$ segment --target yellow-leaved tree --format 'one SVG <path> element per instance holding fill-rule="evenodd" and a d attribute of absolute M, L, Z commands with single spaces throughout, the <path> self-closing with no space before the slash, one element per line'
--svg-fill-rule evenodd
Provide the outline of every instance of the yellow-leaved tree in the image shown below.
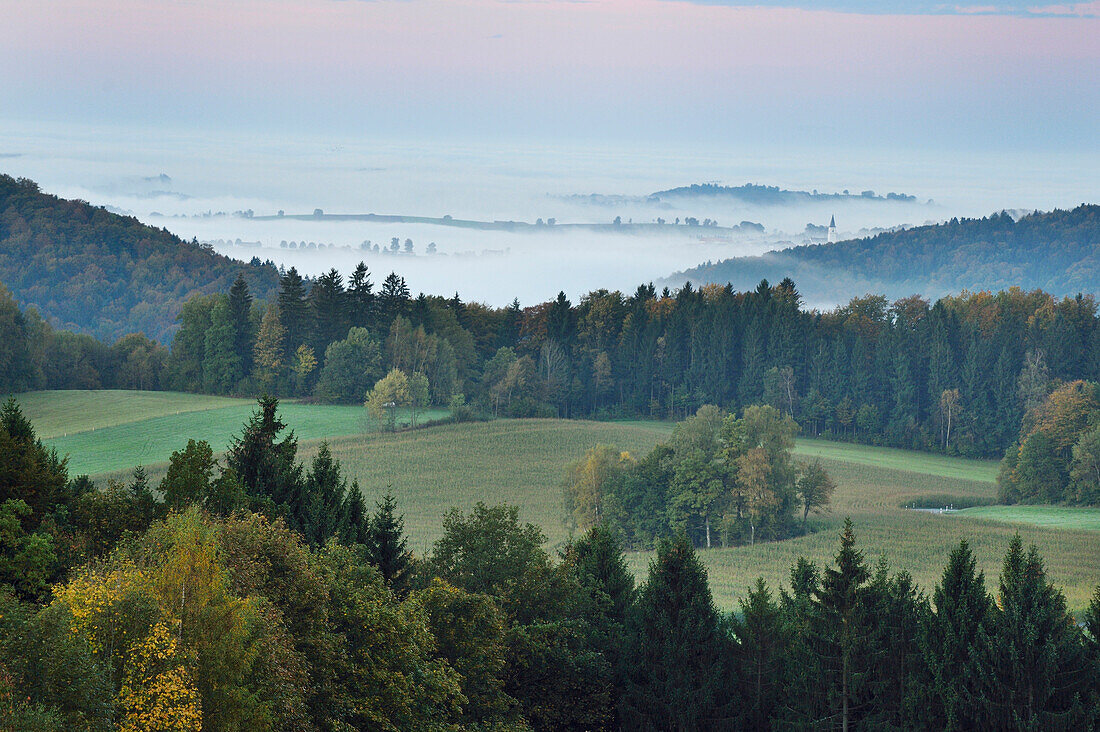
<path fill-rule="evenodd" d="M 615 477 L 635 463 L 633 457 L 627 452 L 621 452 L 612 446 L 600 444 L 586 452 L 585 457 L 570 464 L 567 475 L 566 486 L 566 501 L 575 527 L 582 532 L 587 531 L 604 517 L 604 505 L 609 483 Z"/>
<path fill-rule="evenodd" d="M 203 727 L 199 693 L 189 670 L 181 661 L 177 640 L 165 623 L 156 623 L 145 639 L 130 648 L 125 666 L 125 675 L 118 696 L 118 706 L 120 714 L 119 732 L 199 732 Z"/>

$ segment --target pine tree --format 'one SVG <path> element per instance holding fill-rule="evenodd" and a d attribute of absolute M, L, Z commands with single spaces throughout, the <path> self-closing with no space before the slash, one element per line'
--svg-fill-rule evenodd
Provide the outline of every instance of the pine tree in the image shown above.
<path fill-rule="evenodd" d="M 403 278 L 391 272 L 385 279 L 378 297 L 379 315 L 383 327 L 405 311 L 408 305 L 409 295 L 409 290 Z"/>
<path fill-rule="evenodd" d="M 357 481 L 353 481 L 346 498 L 341 515 L 341 521 L 338 533 L 340 543 L 350 546 L 357 544 L 366 544 L 369 539 L 369 518 L 367 514 L 361 491 Z"/>
<path fill-rule="evenodd" d="M 333 458 L 328 443 L 323 441 L 303 482 L 300 494 L 288 500 L 286 510 L 292 527 L 298 530 L 308 542 L 317 545 L 324 544 L 328 539 L 338 534 L 345 519 L 347 483 L 342 474 L 339 461 Z"/>
<path fill-rule="evenodd" d="M 648 579 L 639 594 L 636 611 L 633 615 L 626 664 L 629 673 L 622 717 L 628 728 L 650 730 L 692 730 L 735 726 L 731 704 L 730 642 L 712 600 L 705 571 L 686 536 L 681 534 L 676 540 L 662 543 L 655 561 L 651 564 Z"/>
<path fill-rule="evenodd" d="M 246 492 L 259 508 L 275 511 L 301 493 L 302 469 L 295 461 L 297 450 L 297 439 L 292 430 L 280 441 L 276 441 L 277 436 L 286 426 L 277 415 L 278 399 L 264 394 L 258 400 L 258 409 L 252 415 L 239 436 L 233 438 L 226 459 L 227 466 L 237 474 Z"/>
<path fill-rule="evenodd" d="M 364 262 L 360 262 L 354 270 L 348 281 L 347 293 L 348 309 L 347 316 L 351 327 L 359 327 L 370 328 L 375 327 L 374 318 L 375 314 L 376 298 L 374 293 L 369 271 Z"/>
<path fill-rule="evenodd" d="M 851 520 L 846 518 L 840 549 L 834 559 L 835 567 L 826 567 L 819 587 L 815 590 L 812 602 L 800 604 L 804 618 L 792 662 L 795 668 L 784 716 L 787 723 L 795 727 L 824 727 L 848 730 L 857 726 L 873 709 L 873 625 L 868 612 L 867 584 L 870 574 L 861 552 L 855 548 L 855 536 Z"/>
<path fill-rule="evenodd" d="M 344 339 L 348 333 L 347 303 L 342 278 L 336 269 L 332 269 L 319 276 L 310 290 L 309 303 L 313 326 L 309 342 L 316 354 L 324 354 L 328 344 Z"/>
<path fill-rule="evenodd" d="M 413 571 L 413 557 L 407 546 L 407 539 L 404 535 L 404 517 L 396 513 L 396 499 L 388 493 L 377 506 L 377 511 L 370 519 L 365 543 L 368 561 L 377 568 L 390 588 L 400 597 L 407 595 L 411 587 Z"/>

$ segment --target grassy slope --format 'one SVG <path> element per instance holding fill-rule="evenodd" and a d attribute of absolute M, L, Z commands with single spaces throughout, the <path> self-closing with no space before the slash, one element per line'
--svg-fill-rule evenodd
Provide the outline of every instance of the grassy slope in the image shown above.
<path fill-rule="evenodd" d="M 41 438 L 52 438 L 159 417 L 189 412 L 253 404 L 251 400 L 169 392 L 104 390 L 74 390 L 70 391 L 41 391 L 19 394 L 16 398 L 25 414 L 31 421 Z"/>
<path fill-rule="evenodd" d="M 964 537 L 971 543 L 988 578 L 995 582 L 1003 555 L 1013 534 L 1019 529 L 1025 542 L 1039 545 L 1053 579 L 1065 589 L 1072 608 L 1083 609 L 1100 578 L 1100 544 L 1091 532 L 1017 526 L 990 521 L 907 511 L 898 507 L 915 498 L 931 495 L 989 499 L 996 489 L 988 480 L 967 480 L 950 475 L 956 473 L 983 475 L 983 465 L 931 456 L 904 454 L 906 470 L 879 465 L 881 452 L 840 444 L 836 453 L 848 460 L 822 459 L 839 485 L 831 514 L 814 519 L 821 530 L 805 537 L 779 543 L 701 552 L 718 603 L 725 608 L 734 608 L 737 599 L 757 576 L 764 576 L 773 587 L 787 583 L 788 569 L 800 554 L 824 564 L 836 551 L 838 533 L 844 517 L 851 516 L 871 562 L 884 553 L 894 570 L 908 570 L 927 592 L 938 579 L 950 550 Z M 367 498 L 376 499 L 391 486 L 405 515 L 407 528 L 417 551 L 424 551 L 440 533 L 440 516 L 453 506 L 469 510 L 479 499 L 488 502 L 506 501 L 520 506 L 522 519 L 541 525 L 555 547 L 568 537 L 561 520 L 563 467 L 587 448 L 605 442 L 641 454 L 669 432 L 646 424 L 514 420 L 475 425 L 455 425 L 393 436 L 374 435 L 338 440 L 332 446 L 349 473 L 357 477 Z M 651 555 L 639 552 L 628 557 L 636 574 L 643 575 Z M 893 455 L 895 465 L 904 456 Z"/>
<path fill-rule="evenodd" d="M 1100 531 L 1100 508 L 1082 508 L 1040 505 L 1027 505 L 1011 506 L 996 505 L 971 508 L 951 514 L 951 516 L 969 519 L 985 519 L 1016 524 L 1023 524 L 1060 529 L 1073 529 L 1085 531 Z"/>
<path fill-rule="evenodd" d="M 172 451 L 182 448 L 189 438 L 208 440 L 217 452 L 226 449 L 232 436 L 240 433 L 242 426 L 255 409 L 255 401 L 189 394 L 105 390 L 93 391 L 33 392 L 17 396 L 24 412 L 46 443 L 70 458 L 70 475 L 97 475 L 127 470 L 138 464 L 155 465 L 165 462 Z M 281 416 L 303 442 L 376 431 L 377 426 L 361 406 L 308 405 L 287 402 L 280 405 Z M 444 412 L 430 410 L 421 419 L 439 418 Z"/>
<path fill-rule="evenodd" d="M 1013 519 L 1050 524 L 1054 516 L 1084 516 L 1071 510 L 1036 507 L 983 507 L 945 516 L 906 511 L 897 507 L 920 497 L 990 498 L 994 493 L 991 463 L 813 440 L 800 440 L 796 451 L 802 456 L 819 456 L 838 483 L 832 513 L 813 519 L 821 531 L 785 542 L 702 552 L 718 603 L 730 609 L 755 576 L 763 576 L 774 587 L 786 583 L 789 567 L 800 554 L 825 563 L 836 550 L 836 536 L 845 515 L 855 521 L 861 544 L 873 562 L 884 553 L 894 570 L 908 570 L 927 592 L 931 590 L 952 547 L 963 537 L 969 540 L 993 589 L 1004 552 L 1014 532 L 1040 547 L 1053 580 L 1065 589 L 1072 608 L 1083 609 L 1100 578 L 1100 544 L 1092 531 L 1076 528 L 1004 523 Z M 520 506 L 522 519 L 541 525 L 555 548 L 565 540 L 561 483 L 565 465 L 596 443 L 609 443 L 641 455 L 670 433 L 669 424 L 649 422 L 594 423 L 547 420 L 516 420 L 448 426 L 394 435 L 367 432 L 362 408 L 314 406 L 284 403 L 283 418 L 301 436 L 303 460 L 312 456 L 321 438 L 328 438 L 349 475 L 357 479 L 369 501 L 378 498 L 391 487 L 399 501 L 414 548 L 422 553 L 440 534 L 442 514 L 454 506 L 467 510 L 480 500 L 490 503 L 505 501 Z M 156 480 L 168 455 L 189 437 L 205 438 L 218 448 L 224 447 L 253 409 L 251 403 L 197 396 L 74 392 L 61 395 L 22 395 L 27 413 L 44 424 L 43 432 L 56 434 L 75 426 L 114 425 L 48 441 L 79 458 L 73 472 L 101 473 L 147 462 Z M 637 552 L 628 558 L 636 572 L 643 574 L 651 555 Z"/>

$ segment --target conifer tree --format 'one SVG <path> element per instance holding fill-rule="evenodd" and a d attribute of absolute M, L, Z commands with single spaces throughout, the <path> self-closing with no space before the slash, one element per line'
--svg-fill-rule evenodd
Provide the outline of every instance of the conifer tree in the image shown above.
<path fill-rule="evenodd" d="M 741 617 L 733 621 L 733 633 L 738 645 L 735 652 L 737 688 L 741 703 L 740 726 L 745 729 L 767 729 L 781 701 L 787 693 L 787 660 L 791 639 L 791 630 L 783 613 L 761 577 L 740 602 Z"/>
<path fill-rule="evenodd" d="M 979 683 L 981 668 L 989 652 L 993 602 L 986 591 L 983 573 L 976 569 L 976 560 L 964 539 L 951 553 L 940 582 L 935 587 L 932 598 L 934 612 L 926 616 L 922 630 L 922 650 L 926 672 L 921 721 L 930 728 L 953 730 L 975 729 L 982 726 Z"/>
<path fill-rule="evenodd" d="M 379 570 L 388 586 L 400 597 L 407 595 L 410 589 L 413 571 L 413 557 L 407 546 L 407 539 L 404 535 L 404 517 L 396 512 L 396 499 L 388 493 L 377 506 L 377 511 L 369 520 L 365 542 L 368 560 Z"/>
<path fill-rule="evenodd" d="M 284 349 L 287 362 L 291 361 L 298 347 L 309 342 L 312 327 L 309 307 L 306 297 L 305 284 L 295 268 L 293 267 L 281 277 L 278 304 L 280 320 L 285 330 Z"/>
<path fill-rule="evenodd" d="M 249 375 L 252 370 L 253 349 L 255 337 L 253 325 L 251 318 L 251 309 L 253 298 L 242 275 L 238 275 L 230 290 L 228 301 L 231 321 L 233 329 L 234 349 L 242 365 L 242 372 Z"/>
<path fill-rule="evenodd" d="M 275 510 L 280 504 L 284 504 L 300 493 L 302 477 L 302 467 L 295 462 L 297 450 L 297 439 L 292 430 L 280 441 L 275 440 L 286 426 L 277 415 L 278 399 L 264 394 L 258 400 L 258 407 L 244 427 L 240 436 L 234 437 L 226 457 L 227 466 L 237 474 L 247 494 L 261 508 L 266 506 L 268 510 Z"/>
<path fill-rule="evenodd" d="M 786 722 L 794 727 L 821 726 L 850 730 L 872 711 L 873 691 L 872 676 L 874 643 L 872 622 L 868 616 L 867 583 L 870 574 L 861 551 L 855 548 L 855 536 L 851 520 L 846 518 L 839 551 L 834 559 L 835 566 L 826 567 L 812 601 L 801 605 L 805 618 L 792 661 L 796 670 L 792 677 L 792 689 L 783 715 Z"/>
<path fill-rule="evenodd" d="M 301 486 L 300 493 L 287 499 L 287 512 L 291 525 L 299 531 L 308 542 L 319 545 L 338 534 L 344 519 L 347 483 L 342 474 L 339 461 L 334 458 L 326 440 L 321 445 Z"/>
<path fill-rule="evenodd" d="M 348 281 L 347 294 L 348 309 L 347 314 L 350 327 L 376 328 L 374 321 L 376 305 L 376 298 L 368 269 L 364 262 L 360 262 L 354 270 Z"/>
<path fill-rule="evenodd" d="M 324 354 L 327 346 L 331 343 L 344 339 L 348 333 L 347 305 L 342 278 L 336 269 L 332 269 L 319 276 L 310 290 L 309 303 L 313 328 L 308 341 L 317 355 Z"/>
<path fill-rule="evenodd" d="M 1000 581 L 999 608 L 994 614 L 994 629 L 989 660 L 985 666 L 983 700 L 989 727 L 1001 729 L 1086 729 L 1091 721 L 1085 702 L 1089 673 L 1080 631 L 1073 617 L 1067 611 L 1064 596 L 1047 579 L 1037 548 L 1032 546 L 1025 555 L 1019 533 L 1013 538 L 1005 558 Z"/>
<path fill-rule="evenodd" d="M 651 565 L 648 579 L 640 591 L 636 610 L 633 615 L 626 663 L 629 672 L 622 719 L 629 728 L 649 730 L 689 730 L 734 727 L 730 690 L 733 681 L 729 666 L 730 642 L 712 600 L 705 571 L 686 536 L 682 534 L 673 541 L 661 543 L 656 560 Z"/>

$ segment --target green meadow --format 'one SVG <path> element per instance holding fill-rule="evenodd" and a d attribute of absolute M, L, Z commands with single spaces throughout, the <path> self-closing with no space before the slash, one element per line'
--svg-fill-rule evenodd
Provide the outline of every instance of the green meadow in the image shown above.
<path fill-rule="evenodd" d="M 787 584 L 789 567 L 801 555 L 823 564 L 836 552 L 838 533 L 846 515 L 854 520 L 861 545 L 871 563 L 885 557 L 893 571 L 907 570 L 927 593 L 938 579 L 950 550 L 963 538 L 970 542 L 993 591 L 1007 544 L 1015 533 L 1041 550 L 1051 577 L 1066 593 L 1071 609 L 1083 610 L 1100 579 L 1100 510 L 1034 506 L 986 506 L 994 500 L 996 463 L 801 438 L 795 450 L 799 458 L 819 457 L 838 484 L 830 512 L 812 517 L 813 534 L 781 542 L 700 551 L 718 604 L 731 610 L 755 578 L 762 575 L 773 588 Z M 555 550 L 569 539 L 565 524 L 562 483 L 566 465 L 600 442 L 642 455 L 669 434 L 672 425 L 658 422 L 599 422 L 552 420 L 501 420 L 485 423 L 451 424 L 393 434 L 380 433 L 362 408 L 288 403 L 281 404 L 282 419 L 301 437 L 301 458 L 310 459 L 324 438 L 370 502 L 390 491 L 398 498 L 413 549 L 424 553 L 441 533 L 441 516 L 453 506 L 467 511 L 479 501 L 519 505 L 522 519 L 540 525 Z M 253 410 L 252 402 L 189 395 L 130 392 L 57 392 L 21 395 L 20 402 L 49 444 L 70 455 L 72 473 L 121 475 L 139 462 L 148 466 L 154 479 L 161 475 L 169 453 L 191 438 L 206 439 L 222 451 Z M 940 515 L 901 508 L 912 505 L 977 505 L 962 511 Z M 645 573 L 652 553 L 628 554 L 629 565 L 641 577 Z"/>

